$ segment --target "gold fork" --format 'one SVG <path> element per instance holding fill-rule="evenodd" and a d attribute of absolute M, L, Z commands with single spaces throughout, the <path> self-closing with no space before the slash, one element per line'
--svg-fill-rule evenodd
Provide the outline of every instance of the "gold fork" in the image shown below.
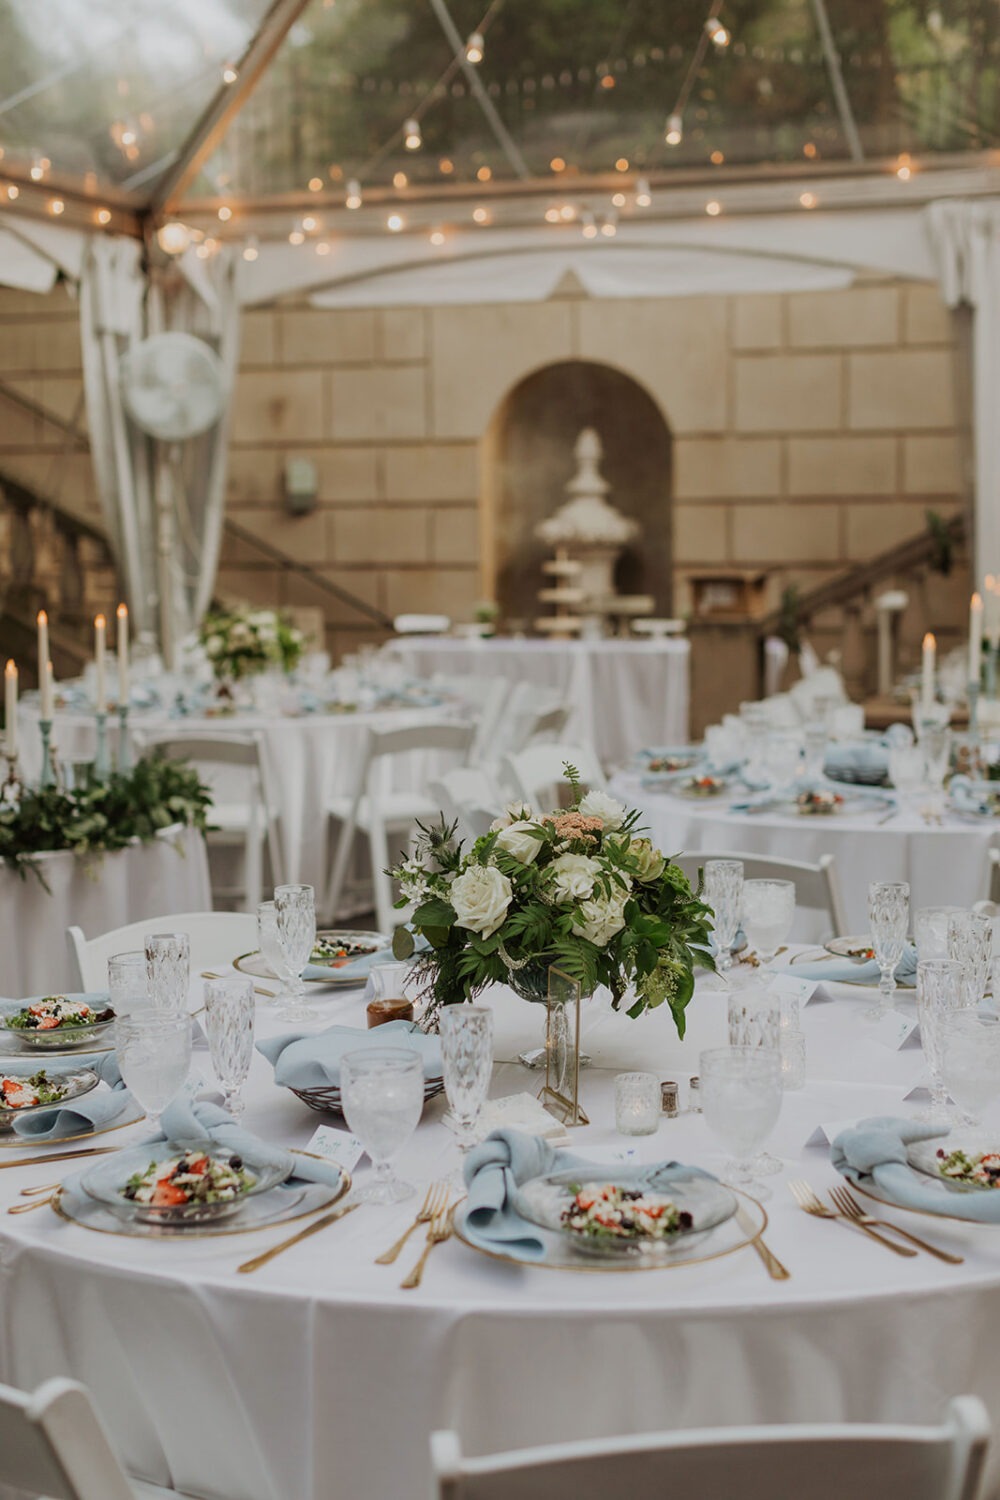
<path fill-rule="evenodd" d="M 919 1248 L 949 1264 L 964 1264 L 964 1257 L 940 1249 L 893 1222 L 875 1218 L 866 1211 L 845 1185 L 830 1190 L 830 1196 L 836 1207 L 848 1217 L 862 1225 L 879 1226 L 897 1234 Z"/>
<path fill-rule="evenodd" d="M 860 1230 L 894 1253 L 906 1257 L 916 1257 L 916 1250 L 896 1244 L 882 1236 L 873 1228 L 860 1222 L 851 1216 L 831 1210 L 825 1206 L 808 1184 L 801 1180 L 791 1180 L 788 1186 L 799 1207 L 808 1213 L 818 1217 L 843 1222 Z"/>
<path fill-rule="evenodd" d="M 49 1196 L 45 1197 L 38 1197 L 30 1202 L 9 1207 L 7 1210 L 8 1214 L 18 1214 L 32 1211 L 45 1206 L 52 1202 L 56 1194 L 50 1187 L 48 1190 Z"/>
<path fill-rule="evenodd" d="M 401 1289 L 413 1289 L 419 1287 L 426 1262 L 434 1247 L 448 1239 L 453 1231 L 454 1206 L 438 1214 L 430 1221 L 425 1246 L 417 1262 L 411 1271 L 400 1284 Z"/>
<path fill-rule="evenodd" d="M 446 1181 L 439 1181 L 430 1185 L 422 1205 L 414 1219 L 405 1231 L 389 1249 L 375 1258 L 375 1263 L 381 1265 L 389 1265 L 395 1262 L 405 1245 L 409 1237 L 420 1224 L 428 1223 L 447 1208 L 449 1189 Z"/>

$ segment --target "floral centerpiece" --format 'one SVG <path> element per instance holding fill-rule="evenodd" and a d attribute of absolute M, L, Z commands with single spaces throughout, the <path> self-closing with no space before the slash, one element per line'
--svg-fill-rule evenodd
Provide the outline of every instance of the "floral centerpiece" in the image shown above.
<path fill-rule="evenodd" d="M 546 1001 L 549 966 L 556 965 L 580 982 L 582 994 L 607 985 L 617 1010 L 627 998 L 630 1017 L 667 1003 L 682 1038 L 697 965 L 715 967 L 708 950 L 711 912 L 694 892 L 685 874 L 636 830 L 640 816 L 600 790 L 580 795 L 578 772 L 566 766 L 574 797 L 570 809 L 543 814 L 516 802 L 465 852 L 452 827 L 422 828 L 415 855 L 390 872 L 401 882 L 402 904 L 417 905 L 409 926 L 396 931 L 395 956 L 405 959 L 414 951 L 412 932 L 420 933 L 430 946 L 416 958 L 418 985 L 434 1012 L 439 1006 L 473 1000 L 489 983 L 506 982 L 524 999 Z"/>
<path fill-rule="evenodd" d="M 213 611 L 203 618 L 199 638 L 217 679 L 238 681 L 276 667 L 288 674 L 294 670 L 301 656 L 304 643 L 303 635 L 282 612 L 271 609 L 244 608 Z"/>

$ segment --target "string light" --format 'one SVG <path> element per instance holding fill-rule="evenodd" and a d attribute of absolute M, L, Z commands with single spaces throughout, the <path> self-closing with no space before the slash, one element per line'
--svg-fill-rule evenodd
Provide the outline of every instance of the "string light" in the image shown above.
<path fill-rule="evenodd" d="M 441 246 L 445 244 L 445 235 L 441 229 L 434 229 L 430 234 L 429 239 L 431 244 L 435 246 Z"/>
<path fill-rule="evenodd" d="M 560 213 L 558 207 L 551 206 L 545 210 L 544 217 L 547 223 L 558 223 L 560 219 Z"/>
<path fill-rule="evenodd" d="M 29 171 L 31 180 L 37 182 L 43 180 L 44 177 L 51 164 L 48 158 L 36 154 L 33 158 Z"/>
<path fill-rule="evenodd" d="M 65 206 L 63 200 L 56 198 L 49 201 L 48 205 L 48 209 L 51 214 L 58 216 L 64 212 Z"/>
<path fill-rule="evenodd" d="M 301 229 L 295 228 L 288 235 L 289 243 L 296 247 L 304 242 L 305 236 Z"/>
<path fill-rule="evenodd" d="M 225 85 L 231 85 L 238 79 L 238 70 L 234 64 L 230 62 L 225 64 L 222 69 L 222 80 Z"/>
<path fill-rule="evenodd" d="M 328 255 L 331 251 L 331 245 L 329 241 L 321 240 L 316 243 L 315 249 L 317 256 L 323 256 Z"/>
<path fill-rule="evenodd" d="M 490 223 L 490 215 L 488 210 L 483 207 L 477 207 L 473 212 L 472 216 L 475 223 L 482 225 Z"/>
<path fill-rule="evenodd" d="M 722 209 L 721 203 L 716 200 L 710 200 L 705 206 L 705 212 L 710 216 L 717 216 L 721 213 Z"/>
<path fill-rule="evenodd" d="M 313 233 L 318 227 L 318 221 L 313 215 L 309 215 L 302 218 L 300 222 L 300 227 L 307 233 Z"/>
<path fill-rule="evenodd" d="M 422 136 L 419 121 L 414 118 L 406 120 L 404 127 L 404 142 L 406 149 L 413 151 L 420 149 L 422 145 Z"/>
<path fill-rule="evenodd" d="M 556 156 L 551 159 L 549 165 L 551 170 L 555 173 L 559 173 L 565 170 L 566 166 L 566 162 L 562 157 Z"/>
<path fill-rule="evenodd" d="M 105 226 L 111 221 L 112 216 L 110 211 L 106 208 L 101 208 L 96 212 L 95 217 L 96 222 L 100 225 Z"/>
<path fill-rule="evenodd" d="M 718 166 L 723 164 L 725 160 L 724 153 L 720 150 L 716 149 L 711 152 L 710 157 L 710 162 L 714 165 Z"/>
<path fill-rule="evenodd" d="M 245 261 L 251 262 L 256 261 L 259 255 L 259 242 L 256 235 L 250 235 L 246 239 L 242 253 L 242 256 Z"/>
<path fill-rule="evenodd" d="M 165 222 L 157 231 L 157 242 L 164 253 L 173 256 L 181 255 L 187 250 L 191 242 L 191 232 L 187 225 L 180 221 L 173 220 Z"/>
<path fill-rule="evenodd" d="M 711 16 L 705 22 L 705 30 L 711 42 L 719 49 L 723 49 L 729 45 L 730 39 L 730 33 L 717 17 Z"/>
<path fill-rule="evenodd" d="M 649 207 L 652 202 L 652 198 L 648 179 L 644 178 L 638 178 L 636 185 L 636 193 L 635 202 L 637 207 Z"/>
<path fill-rule="evenodd" d="M 614 237 L 617 232 L 617 225 L 615 217 L 608 216 L 601 225 L 600 231 L 603 236 L 608 237 Z"/>
<path fill-rule="evenodd" d="M 817 206 L 818 200 L 815 194 L 807 191 L 802 193 L 799 198 L 799 202 L 802 207 L 807 209 L 811 209 Z"/>
<path fill-rule="evenodd" d="M 399 190 L 406 188 L 409 180 L 407 174 L 402 171 L 397 171 L 393 177 L 393 186 Z"/>
<path fill-rule="evenodd" d="M 581 216 L 582 224 L 582 233 L 584 238 L 591 239 L 597 236 L 598 231 L 593 212 L 589 210 L 585 210 Z"/>
<path fill-rule="evenodd" d="M 346 208 L 350 210 L 355 210 L 361 207 L 362 203 L 362 195 L 360 183 L 357 179 L 350 179 L 347 184 L 345 203 Z"/>
<path fill-rule="evenodd" d="M 389 215 L 386 221 L 386 227 L 390 232 L 395 233 L 401 232 L 405 225 L 405 221 L 401 215 L 393 213 Z"/>
<path fill-rule="evenodd" d="M 908 154 L 904 153 L 897 159 L 897 164 L 895 170 L 895 174 L 900 181 L 909 181 L 912 174 L 912 170 L 911 159 Z"/>
<path fill-rule="evenodd" d="M 221 222 L 226 223 L 232 218 L 232 209 L 228 205 L 224 204 L 219 207 L 217 212 L 217 216 Z"/>
<path fill-rule="evenodd" d="M 678 113 L 672 113 L 667 120 L 665 130 L 665 143 L 670 146 L 676 146 L 680 144 L 683 138 L 683 123 L 682 116 Z"/>
<path fill-rule="evenodd" d="M 441 158 L 438 164 L 439 170 L 443 175 L 451 175 L 454 171 L 454 164 L 452 160 L 448 158 Z"/>
<path fill-rule="evenodd" d="M 11 201 L 15 201 L 19 195 L 19 188 L 15 185 L 8 185 L 6 190 L 7 198 Z"/>
<path fill-rule="evenodd" d="M 612 197 L 612 204 L 617 208 L 621 208 L 625 206 L 626 202 L 626 194 L 617 191 Z"/>
<path fill-rule="evenodd" d="M 621 157 L 615 163 L 615 170 L 622 173 L 629 171 L 629 162 L 627 158 Z"/>
<path fill-rule="evenodd" d="M 565 222 L 571 222 L 576 218 L 577 210 L 573 204 L 567 203 L 562 206 L 559 211 L 560 219 Z"/>
<path fill-rule="evenodd" d="M 323 187 L 323 182 L 322 178 L 314 176 L 310 180 L 308 184 L 309 191 L 316 193 L 320 192 Z"/>
<path fill-rule="evenodd" d="M 478 180 L 482 182 L 490 181 L 492 177 L 492 169 L 487 165 L 478 167 L 476 175 Z"/>
<path fill-rule="evenodd" d="M 483 61 L 485 45 L 483 34 L 475 30 L 469 36 L 466 43 L 465 52 L 466 61 L 476 66 Z"/>

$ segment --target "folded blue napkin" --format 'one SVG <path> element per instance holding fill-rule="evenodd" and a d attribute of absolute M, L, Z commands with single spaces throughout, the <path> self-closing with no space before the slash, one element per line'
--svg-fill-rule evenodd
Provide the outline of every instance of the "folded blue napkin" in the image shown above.
<path fill-rule="evenodd" d="M 54 1141 L 90 1130 L 102 1130 L 125 1114 L 133 1105 L 132 1096 L 124 1086 L 114 1053 L 105 1053 L 50 1060 L 19 1058 L 11 1060 L 12 1066 L 4 1062 L 3 1072 L 29 1075 L 43 1068 L 49 1076 L 57 1076 L 89 1067 L 97 1072 L 108 1089 L 96 1089 L 74 1100 L 15 1118 L 13 1124 L 15 1135 L 34 1141 Z"/>
<path fill-rule="evenodd" d="M 948 1135 L 938 1126 L 894 1117 L 872 1117 L 841 1133 L 831 1146 L 831 1160 L 838 1171 L 850 1181 L 862 1187 L 873 1185 L 881 1195 L 902 1207 L 937 1213 L 981 1223 L 1000 1224 L 1000 1190 L 960 1192 L 917 1171 L 908 1164 L 906 1148 L 908 1144 Z"/>
<path fill-rule="evenodd" d="M 618 1183 L 664 1190 L 672 1183 L 710 1175 L 698 1169 L 671 1161 L 630 1167 L 595 1163 L 565 1150 L 558 1150 L 541 1138 L 507 1127 L 499 1128 L 470 1150 L 463 1165 L 468 1198 L 462 1225 L 469 1239 L 486 1249 L 505 1248 L 525 1260 L 542 1260 L 547 1250 L 543 1231 L 521 1214 L 519 1188 L 534 1178 L 561 1170 L 578 1171 L 584 1176 L 598 1180 L 612 1178 Z"/>
<path fill-rule="evenodd" d="M 415 1023 L 401 1020 L 390 1022 L 370 1030 L 337 1025 L 319 1033 L 292 1032 L 257 1042 L 257 1049 L 274 1066 L 274 1083 L 295 1089 L 305 1089 L 340 1086 L 340 1060 L 345 1053 L 372 1047 L 399 1047 L 413 1049 L 421 1054 L 425 1079 L 436 1079 L 442 1077 L 442 1066 L 440 1038 L 423 1032 Z"/>
<path fill-rule="evenodd" d="M 1000 790 L 996 783 L 974 782 L 966 775 L 954 775 L 951 780 L 948 787 L 950 801 L 958 811 L 975 814 L 979 816 L 991 816 L 995 810 L 990 799 L 990 794 L 996 795 Z"/>
<path fill-rule="evenodd" d="M 239 1126 L 229 1113 L 208 1101 L 196 1101 L 184 1095 L 177 1095 L 161 1116 L 162 1136 L 153 1139 L 189 1143 L 203 1141 L 228 1152 L 244 1155 L 253 1152 L 257 1159 L 272 1162 L 289 1172 L 285 1185 L 290 1185 L 295 1179 L 335 1186 L 342 1180 L 342 1171 L 333 1163 L 268 1145 Z"/>
<path fill-rule="evenodd" d="M 334 968 L 327 964 L 308 964 L 302 977 L 308 980 L 334 982 L 339 985 L 349 982 L 363 983 L 368 977 L 373 967 L 377 965 L 394 962 L 391 947 L 388 946 Z"/>
<path fill-rule="evenodd" d="M 874 959 L 863 962 L 832 955 L 827 959 L 787 966 L 781 971 L 798 978 L 837 983 L 855 984 L 869 986 L 878 985 L 880 978 L 880 969 Z M 913 943 L 907 943 L 895 971 L 896 985 L 907 988 L 914 988 L 916 983 L 917 951 Z"/>

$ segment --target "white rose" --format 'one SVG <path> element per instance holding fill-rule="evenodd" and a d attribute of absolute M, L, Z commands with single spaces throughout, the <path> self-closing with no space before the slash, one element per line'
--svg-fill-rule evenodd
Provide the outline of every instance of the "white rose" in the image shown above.
<path fill-rule="evenodd" d="M 457 924 L 488 938 L 502 925 L 512 898 L 513 892 L 510 880 L 495 867 L 473 864 L 451 884 L 449 898 L 456 913 Z"/>
<path fill-rule="evenodd" d="M 532 863 L 539 853 L 541 842 L 537 825 L 527 820 L 519 820 L 510 824 L 499 832 L 495 846 L 504 850 L 524 865 Z"/>
<path fill-rule="evenodd" d="M 492 822 L 490 826 L 490 831 L 495 832 L 509 827 L 516 822 L 537 821 L 537 815 L 529 805 L 520 799 L 515 799 L 505 805 L 503 814 Z"/>
<path fill-rule="evenodd" d="M 219 655 L 224 651 L 224 642 L 222 636 L 215 634 L 208 638 L 205 647 L 206 653 L 211 657 Z"/>
<path fill-rule="evenodd" d="M 637 865 L 636 879 L 644 883 L 651 883 L 659 879 L 665 869 L 666 861 L 661 851 L 653 846 L 649 838 L 635 838 L 630 841 L 629 852 Z"/>
<path fill-rule="evenodd" d="M 573 902 L 585 900 L 591 895 L 596 877 L 602 868 L 599 861 L 583 855 L 566 853 L 553 860 L 549 868 L 555 899 L 560 902 Z"/>
<path fill-rule="evenodd" d="M 626 815 L 625 806 L 601 790 L 591 790 L 584 796 L 579 805 L 579 812 L 585 816 L 601 818 L 606 830 L 615 830 L 621 827 Z"/>
<path fill-rule="evenodd" d="M 617 892 L 608 898 L 601 897 L 581 902 L 581 918 L 574 922 L 571 929 L 574 934 L 587 939 L 599 947 L 603 947 L 625 925 L 624 908 L 629 896 L 624 892 Z"/>

